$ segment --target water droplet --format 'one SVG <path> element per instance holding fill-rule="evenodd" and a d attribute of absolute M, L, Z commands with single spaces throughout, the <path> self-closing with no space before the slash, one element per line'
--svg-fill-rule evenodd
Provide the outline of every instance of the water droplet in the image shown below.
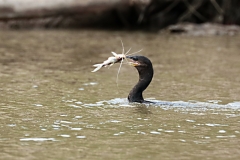
<path fill-rule="evenodd" d="M 78 104 L 84 104 L 82 102 L 78 101 L 74 103 Z"/>
<path fill-rule="evenodd" d="M 67 121 L 65 121 L 61 120 L 60 123 L 62 123 L 69 124 L 73 122 Z"/>
<path fill-rule="evenodd" d="M 71 104 L 67 106 L 69 106 L 75 108 L 82 108 L 82 107 L 77 105 Z"/>
<path fill-rule="evenodd" d="M 34 106 L 38 107 L 42 107 L 44 105 L 40 104 L 34 104 Z"/>
<path fill-rule="evenodd" d="M 233 135 L 228 135 L 230 136 L 215 136 L 218 138 L 235 138 L 237 136 Z"/>
<path fill-rule="evenodd" d="M 56 141 L 55 138 L 21 138 L 20 141 L 41 141 L 39 142 L 44 141 Z"/>
<path fill-rule="evenodd" d="M 75 118 L 80 119 L 78 118 L 82 118 L 82 116 L 75 116 Z"/>
<path fill-rule="evenodd" d="M 187 122 L 191 122 L 192 123 L 197 121 L 194 120 L 190 120 L 186 119 Z"/>
<path fill-rule="evenodd" d="M 115 134 L 115 136 L 124 134 L 126 132 L 121 132 L 113 134 L 114 136 Z"/>
<path fill-rule="evenodd" d="M 137 131 L 138 134 L 146 134 L 146 133 L 141 131 Z"/>
<path fill-rule="evenodd" d="M 152 134 L 162 134 L 160 132 L 154 131 L 149 132 Z"/>
<path fill-rule="evenodd" d="M 186 140 L 182 139 L 178 139 L 182 142 L 186 142 Z"/>
<path fill-rule="evenodd" d="M 122 121 L 114 120 L 109 121 L 113 123 L 118 123 Z"/>
<path fill-rule="evenodd" d="M 82 84 L 86 86 L 91 85 L 97 85 L 99 83 L 95 82 L 91 82 L 87 83 Z"/>
<path fill-rule="evenodd" d="M 224 130 L 219 130 L 219 133 L 226 133 L 226 131 Z"/>
<path fill-rule="evenodd" d="M 73 130 L 78 131 L 83 129 L 81 128 L 71 128 L 71 130 Z"/>
<path fill-rule="evenodd" d="M 69 138 L 70 136 L 71 135 L 64 134 L 62 135 L 58 135 L 65 138 Z"/>
<path fill-rule="evenodd" d="M 52 125 L 53 128 L 59 128 L 61 126 L 57 125 Z"/>

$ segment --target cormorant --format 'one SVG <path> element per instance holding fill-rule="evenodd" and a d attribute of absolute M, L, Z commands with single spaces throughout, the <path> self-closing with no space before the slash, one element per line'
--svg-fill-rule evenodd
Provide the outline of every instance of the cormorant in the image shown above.
<path fill-rule="evenodd" d="M 130 65 L 134 66 L 138 71 L 139 75 L 139 80 L 138 82 L 133 88 L 130 92 L 128 96 L 128 101 L 130 102 L 147 103 L 152 103 L 144 100 L 142 94 L 143 91 L 147 88 L 151 81 L 154 73 L 151 61 L 146 57 L 144 56 L 127 56 L 127 58 L 131 60 Z"/>

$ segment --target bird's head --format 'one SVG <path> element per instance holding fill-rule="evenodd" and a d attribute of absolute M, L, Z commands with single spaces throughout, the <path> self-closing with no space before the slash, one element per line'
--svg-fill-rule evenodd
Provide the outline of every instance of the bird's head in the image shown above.
<path fill-rule="evenodd" d="M 137 69 L 144 68 L 152 67 L 152 63 L 151 62 L 147 57 L 143 56 L 127 56 L 126 58 L 130 59 L 129 64 L 130 65 L 131 65 L 137 68 Z"/>

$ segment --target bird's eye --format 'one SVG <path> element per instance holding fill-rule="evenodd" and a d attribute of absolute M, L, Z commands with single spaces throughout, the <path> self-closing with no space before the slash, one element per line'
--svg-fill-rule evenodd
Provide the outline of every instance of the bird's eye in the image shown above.
<path fill-rule="evenodd" d="M 138 61 L 138 58 L 136 57 L 132 57 L 132 58 L 134 61 Z"/>

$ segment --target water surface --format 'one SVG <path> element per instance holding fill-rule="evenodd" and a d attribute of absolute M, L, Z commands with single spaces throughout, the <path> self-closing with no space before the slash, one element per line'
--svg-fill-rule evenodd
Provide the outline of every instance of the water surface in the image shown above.
<path fill-rule="evenodd" d="M 0 159 L 8 160 L 19 159 L 105 159 L 239 159 L 240 128 L 240 100 L 239 96 L 240 90 L 240 51 L 240 36 L 199 37 L 181 36 L 175 36 L 163 34 L 155 34 L 120 32 L 90 31 L 0 31 L 0 112 L 1 116 L 0 131 Z M 122 53 L 120 38 L 124 41 L 126 50 L 132 47 L 131 52 L 137 51 L 143 47 L 143 51 L 139 54 L 149 57 L 152 61 L 155 70 L 153 82 L 144 93 L 144 97 L 158 103 L 153 105 L 129 104 L 126 99 L 129 91 L 138 79 L 137 71 L 133 68 L 124 64 L 119 75 L 118 86 L 116 82 L 116 76 L 119 65 L 115 65 L 110 68 L 104 68 L 95 73 L 91 73 L 93 64 L 101 62 L 111 55 L 111 51 Z"/>

